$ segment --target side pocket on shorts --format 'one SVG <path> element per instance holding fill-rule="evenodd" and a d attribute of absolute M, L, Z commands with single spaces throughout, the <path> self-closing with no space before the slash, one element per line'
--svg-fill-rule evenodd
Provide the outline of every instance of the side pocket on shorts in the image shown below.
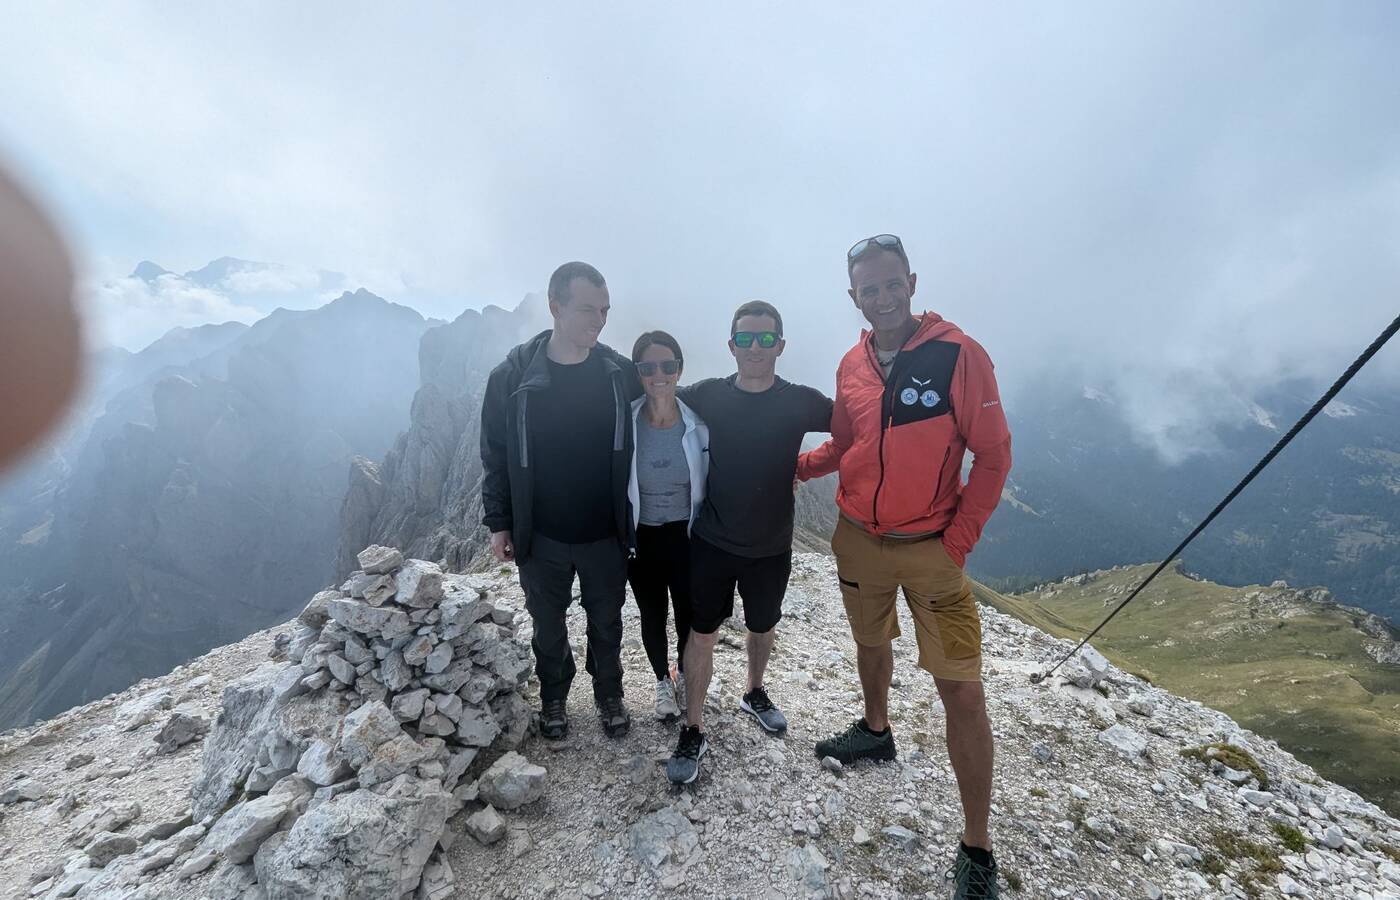
<path fill-rule="evenodd" d="M 858 582 L 843 577 L 838 573 L 839 588 L 845 609 L 848 622 L 854 635 L 861 635 L 869 625 L 863 621 L 866 614 L 860 596 L 860 587 Z"/>

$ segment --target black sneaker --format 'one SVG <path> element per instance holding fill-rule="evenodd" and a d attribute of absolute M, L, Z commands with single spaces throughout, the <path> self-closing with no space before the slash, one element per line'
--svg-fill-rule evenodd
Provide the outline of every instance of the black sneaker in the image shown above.
<path fill-rule="evenodd" d="M 667 762 L 667 777 L 673 784 L 688 784 L 694 781 L 698 775 L 699 761 L 708 750 L 708 743 L 703 733 L 698 727 L 688 725 L 682 728 L 675 753 Z"/>
<path fill-rule="evenodd" d="M 604 698 L 596 702 L 603 728 L 608 737 L 619 738 L 627 734 L 630 728 L 631 718 L 621 695 Z"/>
<path fill-rule="evenodd" d="M 765 730 L 771 733 L 781 733 L 787 729 L 787 722 L 782 712 L 777 709 L 768 696 L 764 687 L 760 686 L 742 696 L 740 706 L 742 710 L 752 715 Z"/>
<path fill-rule="evenodd" d="M 539 717 L 540 731 L 543 738 L 550 740 L 561 740 L 567 736 L 569 724 L 566 709 L 566 701 L 562 699 L 544 701 Z"/>
<path fill-rule="evenodd" d="M 953 900 L 998 900 L 999 893 L 996 862 L 989 852 L 976 851 L 979 858 L 985 855 L 986 863 L 974 858 L 968 848 L 960 842 L 952 868 L 945 873 L 945 879 L 954 881 Z"/>
<path fill-rule="evenodd" d="M 891 729 L 886 728 L 884 736 L 875 735 L 869 728 L 862 717 L 841 733 L 817 743 L 815 749 L 818 758 L 833 757 L 846 766 L 858 760 L 893 761 L 896 757 L 896 748 Z"/>

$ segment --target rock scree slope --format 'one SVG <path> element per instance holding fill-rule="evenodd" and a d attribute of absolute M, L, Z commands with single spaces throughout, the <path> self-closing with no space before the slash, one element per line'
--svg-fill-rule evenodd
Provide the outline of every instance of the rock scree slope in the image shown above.
<path fill-rule="evenodd" d="M 586 683 L 574 686 L 571 739 L 548 744 L 532 732 L 528 618 L 512 571 L 455 575 L 387 547 L 370 547 L 340 589 L 317 593 L 297 620 L 209 653 L 162 676 L 0 738 L 0 896 L 144 898 L 461 897 L 942 897 L 960 818 L 955 784 L 943 745 L 944 720 L 928 676 L 915 668 L 912 639 L 899 639 L 891 711 L 900 752 L 897 762 L 844 768 L 816 760 L 811 746 L 859 714 L 859 690 L 831 558 L 798 553 L 769 679 L 770 693 L 792 722 L 784 738 L 769 737 L 737 710 L 744 677 L 743 630 L 733 622 L 723 629 L 707 718 L 713 748 L 696 783 L 680 790 L 666 783 L 661 764 L 674 745 L 677 727 L 650 718 L 651 685 L 629 601 L 625 661 L 634 728 L 620 741 L 603 737 Z M 1400 822 L 1221 713 L 1147 684 L 1091 650 L 1044 686 L 1026 677 L 1071 645 L 984 605 L 987 692 L 997 745 L 994 828 L 1005 896 L 1034 898 L 1281 897 L 1400 898 Z M 583 640 L 582 615 L 574 608 L 570 635 Z"/>

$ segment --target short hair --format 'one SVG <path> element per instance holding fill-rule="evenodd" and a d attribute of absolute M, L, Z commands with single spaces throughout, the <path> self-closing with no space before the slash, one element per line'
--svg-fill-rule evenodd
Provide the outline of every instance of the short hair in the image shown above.
<path fill-rule="evenodd" d="M 547 294 L 549 300 L 564 305 L 570 302 L 570 290 L 573 279 L 584 278 L 596 287 L 606 288 L 606 283 L 600 272 L 592 265 L 579 261 L 572 261 L 559 266 L 550 277 Z"/>
<path fill-rule="evenodd" d="M 634 364 L 640 362 L 643 354 L 651 345 L 659 345 L 670 349 L 679 363 L 683 366 L 684 358 L 680 345 L 674 337 L 665 331 L 653 330 L 640 335 L 634 345 L 631 358 Z"/>
<path fill-rule="evenodd" d="M 781 314 L 771 303 L 761 300 L 752 300 L 744 303 L 735 311 L 731 325 L 731 338 L 736 333 L 738 321 L 745 316 L 768 316 L 774 319 L 777 333 L 781 338 L 783 334 L 783 324 Z"/>

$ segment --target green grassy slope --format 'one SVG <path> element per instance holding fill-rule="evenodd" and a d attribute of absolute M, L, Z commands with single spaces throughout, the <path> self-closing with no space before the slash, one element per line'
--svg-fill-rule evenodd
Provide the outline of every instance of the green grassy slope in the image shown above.
<path fill-rule="evenodd" d="M 1379 664 L 1365 650 L 1378 640 L 1359 628 L 1360 612 L 1300 595 L 1298 591 L 1255 586 L 1232 588 L 1193 579 L 1174 568 L 1166 571 L 1095 639 L 1095 645 L 1116 664 L 1178 694 L 1222 710 L 1249 729 L 1273 739 L 1329 779 L 1350 787 L 1393 813 L 1400 813 L 1400 666 Z M 1020 595 L 1004 595 L 979 586 L 979 599 L 1057 636 L 1079 638 L 1151 571 L 1151 566 L 1136 566 L 1092 575 L 1080 585 L 1064 582 Z"/>

